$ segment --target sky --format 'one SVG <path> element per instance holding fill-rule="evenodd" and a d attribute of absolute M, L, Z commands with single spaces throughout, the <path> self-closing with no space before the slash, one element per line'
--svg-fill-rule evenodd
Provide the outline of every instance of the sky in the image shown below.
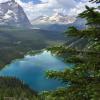
<path fill-rule="evenodd" d="M 87 2 L 90 0 L 14 0 L 17 2 L 22 6 L 29 19 L 32 20 L 37 17 L 40 16 L 45 16 L 43 15 L 50 16 L 51 16 L 57 13 L 61 13 L 65 15 L 72 16 L 76 16 L 81 12 L 85 10 L 85 5 L 92 6 L 94 6 L 95 8 L 96 4 L 92 3 L 94 4 Z M 10 1 L 11 0 L 0 0 L 0 4 L 2 2 Z"/>

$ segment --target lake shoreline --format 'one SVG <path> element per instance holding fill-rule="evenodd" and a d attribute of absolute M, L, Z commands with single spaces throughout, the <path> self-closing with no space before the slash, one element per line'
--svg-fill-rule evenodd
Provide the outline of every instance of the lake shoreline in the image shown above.
<path fill-rule="evenodd" d="M 44 49 L 42 50 L 40 51 L 42 52 L 37 51 L 39 52 L 34 52 L 33 55 L 28 55 L 26 56 L 25 54 L 24 58 L 20 59 L 13 60 L 10 64 L 6 65 L 0 72 L 0 76 L 15 77 L 22 81 L 23 80 L 25 84 L 29 85 L 29 87 L 36 91 L 46 91 L 56 89 L 57 87 L 61 87 L 61 82 L 56 81 L 58 80 L 47 79 L 45 75 L 45 72 L 49 70 L 63 70 L 63 69 L 68 67 L 66 66 L 72 66 L 69 64 L 65 64 L 60 58 L 55 55 L 55 56 L 50 53 L 50 51 L 45 51 Z M 41 84 L 39 83 L 42 82 Z"/>

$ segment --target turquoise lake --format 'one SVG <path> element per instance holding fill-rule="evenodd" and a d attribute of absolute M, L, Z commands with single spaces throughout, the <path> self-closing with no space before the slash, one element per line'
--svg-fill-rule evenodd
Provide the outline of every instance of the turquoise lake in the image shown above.
<path fill-rule="evenodd" d="M 39 53 L 33 56 L 31 55 L 27 55 L 22 59 L 12 61 L 10 65 L 5 66 L 5 68 L 0 71 L 0 76 L 6 76 L 15 77 L 21 80 L 31 88 L 36 91 L 40 92 L 41 91 L 47 91 L 58 88 L 63 86 L 61 82 L 56 80 L 51 79 L 47 79 L 45 76 L 45 72 L 49 70 L 54 70 L 59 71 L 60 69 L 60 71 L 66 68 L 71 67 L 71 65 L 69 64 L 64 63 L 63 60 L 62 61 L 59 57 L 52 55 L 50 52 L 44 51 L 41 53 Z"/>

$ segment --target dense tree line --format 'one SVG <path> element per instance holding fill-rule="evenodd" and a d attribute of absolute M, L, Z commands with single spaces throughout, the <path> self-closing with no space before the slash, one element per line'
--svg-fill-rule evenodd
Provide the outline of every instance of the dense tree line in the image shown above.
<path fill-rule="evenodd" d="M 22 82 L 24 81 L 19 81 L 18 79 L 14 78 L 4 77 L 0 77 L 0 100 L 34 100 L 32 99 L 37 100 L 36 97 L 37 99 L 37 93 L 32 90 L 26 85 Z"/>

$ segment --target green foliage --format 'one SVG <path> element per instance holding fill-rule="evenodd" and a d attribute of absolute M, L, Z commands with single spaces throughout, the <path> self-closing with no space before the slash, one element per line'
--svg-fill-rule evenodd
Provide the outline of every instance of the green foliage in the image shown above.
<path fill-rule="evenodd" d="M 71 27 L 69 27 L 67 31 L 64 33 L 66 33 L 70 36 L 79 36 L 79 33 L 81 35 L 78 29 L 73 26 Z"/>
<path fill-rule="evenodd" d="M 0 77 L 0 100 L 5 100 L 7 97 L 8 99 L 7 100 L 11 100 L 9 99 L 13 100 L 11 99 L 16 100 L 27 100 L 25 99 L 30 100 L 34 100 L 32 99 L 37 100 L 36 97 L 37 99 L 37 93 L 31 90 L 27 85 L 23 84 L 24 83 L 18 80 L 18 79 L 6 77 L 4 78 L 5 77 Z"/>
<path fill-rule="evenodd" d="M 88 26 L 89 24 L 91 28 L 91 26 L 94 27 L 100 27 L 99 25 L 100 23 L 99 24 L 100 20 L 100 14 L 97 10 L 96 12 L 96 8 L 91 7 L 93 8 L 91 8 L 87 6 L 85 6 L 86 8 L 87 9 L 83 12 L 79 14 L 79 17 L 84 18 L 86 18 Z"/>
<path fill-rule="evenodd" d="M 84 18 L 87 20 L 88 28 L 83 30 L 79 30 L 74 27 L 70 27 L 65 33 L 66 33 L 70 36 L 78 37 L 81 38 L 83 37 L 88 39 L 89 41 L 83 50 L 78 49 L 70 47 L 65 44 L 65 45 L 56 46 L 47 50 L 49 50 L 54 53 L 64 58 L 65 61 L 70 63 L 74 64 L 74 67 L 70 68 L 67 68 L 63 71 L 48 71 L 46 74 L 48 78 L 51 78 L 56 79 L 62 82 L 67 86 L 65 87 L 60 89 L 54 90 L 56 91 L 51 91 L 47 94 L 44 96 L 48 97 L 48 96 L 52 98 L 51 100 L 100 100 L 100 12 L 96 11 L 96 8 L 91 8 L 87 6 L 86 5 L 86 9 L 83 13 L 79 14 L 79 17 Z M 99 1 L 97 0 L 96 0 L 97 2 Z"/>
<path fill-rule="evenodd" d="M 92 2 L 95 3 L 93 2 L 100 3 L 100 0 L 90 0 L 90 2 Z"/>

